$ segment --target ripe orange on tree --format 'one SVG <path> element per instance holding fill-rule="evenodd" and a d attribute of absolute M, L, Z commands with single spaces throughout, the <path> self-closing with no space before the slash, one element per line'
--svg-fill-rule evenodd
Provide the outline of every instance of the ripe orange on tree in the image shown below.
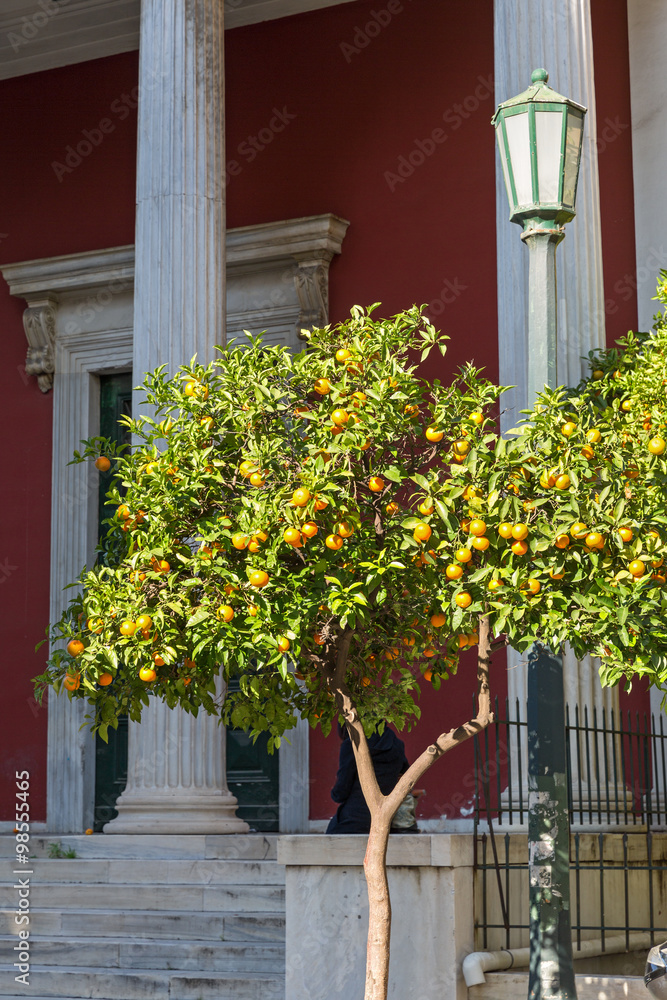
<path fill-rule="evenodd" d="M 333 411 L 331 415 L 332 423 L 337 427 L 341 427 L 349 421 L 350 417 L 349 413 L 345 409 L 339 408 Z"/>
<path fill-rule="evenodd" d="M 569 437 L 573 434 L 577 427 L 576 423 L 572 421 L 568 421 L 561 426 L 561 434 L 564 436 Z"/>
<path fill-rule="evenodd" d="M 426 497 L 420 504 L 418 508 L 420 513 L 426 516 L 432 514 L 434 510 L 434 506 L 433 501 L 430 497 Z"/>
<path fill-rule="evenodd" d="M 109 686 L 113 680 L 113 675 L 108 672 L 104 672 L 98 676 L 98 684 L 103 687 Z"/>
<path fill-rule="evenodd" d="M 429 442 L 436 443 L 441 441 L 444 436 L 444 432 L 434 426 L 428 426 L 425 431 L 425 436 Z"/>
<path fill-rule="evenodd" d="M 344 539 L 340 535 L 333 533 L 334 534 L 329 534 L 325 540 L 326 547 L 334 551 L 336 551 L 340 549 L 344 543 Z"/>
<path fill-rule="evenodd" d="M 601 431 L 597 428 L 591 428 L 586 435 L 586 439 L 589 444 L 593 444 L 598 443 L 601 439 Z"/>
<path fill-rule="evenodd" d="M 555 482 L 555 486 L 557 489 L 564 490 L 568 488 L 571 484 L 571 480 L 569 474 L 563 473 L 556 478 Z"/>
<path fill-rule="evenodd" d="M 588 528 L 586 524 L 580 521 L 573 524 L 570 530 L 570 533 L 574 538 L 579 540 L 585 538 L 588 533 Z"/>
<path fill-rule="evenodd" d="M 470 521 L 469 529 L 469 533 L 475 536 L 482 536 L 486 533 L 487 527 L 484 521 L 480 519 L 474 519 Z"/>
<path fill-rule="evenodd" d="M 311 538 L 317 535 L 319 529 L 317 524 L 312 521 L 307 521 L 301 525 L 301 533 L 307 537 L 307 538 Z"/>
<path fill-rule="evenodd" d="M 622 541 L 625 543 L 632 541 L 634 534 L 632 529 L 626 526 L 618 529 L 618 533 Z"/>
<path fill-rule="evenodd" d="M 136 628 L 143 631 L 152 627 L 153 622 L 152 617 L 146 614 L 142 614 L 136 618 Z"/>
<path fill-rule="evenodd" d="M 436 613 L 431 616 L 430 621 L 431 625 L 435 628 L 440 628 L 445 625 L 447 620 L 445 615 L 441 613 Z"/>
<path fill-rule="evenodd" d="M 564 549 L 568 547 L 570 543 L 569 535 L 562 533 L 556 537 L 554 544 L 556 548 L 560 549 Z"/>
<path fill-rule="evenodd" d="M 516 523 L 512 526 L 512 536 L 516 541 L 520 541 L 524 540 L 527 536 L 529 531 L 528 526 L 524 523 L 520 522 Z"/>
<path fill-rule="evenodd" d="M 269 576 L 267 572 L 262 570 L 255 570 L 250 573 L 249 577 L 249 581 L 251 585 L 257 588 L 261 588 L 267 585 L 269 581 Z"/>
<path fill-rule="evenodd" d="M 353 523 L 347 520 L 337 523 L 334 529 L 334 533 L 339 535 L 343 538 L 351 537 L 355 529 Z"/>
<path fill-rule="evenodd" d="M 472 559 L 472 553 L 467 547 L 461 547 L 455 551 L 455 559 L 460 562 L 467 563 Z"/>
<path fill-rule="evenodd" d="M 400 510 L 399 506 L 396 502 L 392 501 L 386 505 L 386 510 L 387 514 L 392 515 L 396 514 Z"/>
<path fill-rule="evenodd" d="M 121 623 L 119 631 L 120 631 L 121 635 L 128 637 L 132 637 L 135 633 L 137 629 L 137 625 L 135 621 L 127 619 Z"/>
<path fill-rule="evenodd" d="M 589 548 L 596 548 L 600 549 L 604 547 L 605 542 L 604 537 L 600 532 L 593 531 L 586 534 L 585 543 Z"/>
<path fill-rule="evenodd" d="M 311 498 L 311 492 L 306 488 L 297 488 L 292 495 L 292 504 L 298 507 L 302 507 L 307 505 Z"/>
<path fill-rule="evenodd" d="M 352 353 L 349 349 L 345 348 L 341 348 L 337 350 L 335 355 L 336 359 L 339 363 L 343 363 L 347 361 L 352 357 Z"/>
<path fill-rule="evenodd" d="M 472 597 L 469 592 L 464 591 L 459 593 L 455 596 L 455 602 L 459 608 L 465 609 L 465 608 L 469 607 L 472 602 Z"/>
<path fill-rule="evenodd" d="M 384 480 L 378 476 L 372 476 L 368 482 L 369 489 L 373 492 L 381 492 L 384 490 L 385 486 Z"/>
<path fill-rule="evenodd" d="M 484 535 L 476 536 L 472 539 L 472 547 L 479 551 L 486 551 L 490 546 L 490 541 L 488 537 Z"/>
<path fill-rule="evenodd" d="M 447 566 L 445 572 L 448 579 L 452 580 L 456 580 L 460 579 L 463 575 L 463 569 L 461 565 L 455 563 Z"/>
<path fill-rule="evenodd" d="M 288 638 L 284 636 L 279 636 L 277 640 L 277 646 L 281 652 L 287 652 L 290 648 L 290 642 Z"/>
<path fill-rule="evenodd" d="M 283 539 L 289 544 L 295 547 L 301 547 L 303 540 L 300 531 L 294 527 L 288 527 L 283 533 Z"/>
<path fill-rule="evenodd" d="M 156 670 L 152 667 L 146 666 L 142 666 L 139 671 L 139 676 L 142 681 L 146 683 L 149 683 L 155 680 L 157 676 Z"/>
<path fill-rule="evenodd" d="M 498 528 L 498 532 L 501 537 L 505 539 L 512 538 L 513 525 L 509 522 L 501 522 Z"/>
<path fill-rule="evenodd" d="M 418 522 L 413 531 L 413 536 L 418 542 L 428 541 L 432 535 L 432 530 L 428 524 L 424 522 Z"/>
<path fill-rule="evenodd" d="M 129 507 L 125 504 L 121 504 L 117 509 L 116 513 L 118 518 L 124 520 L 128 519 L 131 514 Z"/>
<path fill-rule="evenodd" d="M 628 566 L 628 570 L 633 577 L 638 578 L 642 577 L 646 570 L 645 563 L 641 559 L 637 559 L 630 562 Z"/>
<path fill-rule="evenodd" d="M 70 655 L 74 657 L 78 657 L 82 653 L 85 648 L 83 642 L 77 639 L 73 639 L 68 643 L 67 647 L 67 651 Z"/>
<path fill-rule="evenodd" d="M 103 472 L 107 472 L 111 467 L 111 463 L 109 459 L 105 456 L 99 456 L 95 461 L 95 466 L 99 471 Z"/>
<path fill-rule="evenodd" d="M 512 552 L 516 555 L 521 556 L 525 555 L 528 550 L 528 546 L 526 542 L 522 540 L 515 540 L 511 546 Z"/>
<path fill-rule="evenodd" d="M 74 691 L 78 689 L 80 685 L 80 673 L 72 674 L 67 673 L 63 679 L 63 684 L 65 688 L 69 691 Z"/>
<path fill-rule="evenodd" d="M 662 455 L 664 453 L 667 446 L 665 441 L 661 436 L 656 436 L 649 441 L 648 445 L 648 449 L 651 454 L 658 456 Z"/>
<path fill-rule="evenodd" d="M 229 605 L 221 605 L 216 612 L 216 617 L 220 620 L 226 623 L 230 622 L 234 617 L 235 612 L 233 608 Z"/>
<path fill-rule="evenodd" d="M 315 500 L 314 506 L 316 511 L 322 511 L 328 506 L 329 502 L 326 498 L 316 495 Z"/>
<path fill-rule="evenodd" d="M 233 534 L 231 539 L 233 547 L 238 550 L 242 550 L 246 548 L 249 544 L 250 538 L 247 534 L 239 532 Z"/>
<path fill-rule="evenodd" d="M 325 378 L 320 378 L 315 381 L 314 386 L 314 390 L 320 395 L 325 395 L 329 394 L 331 390 L 331 386 L 329 380 Z"/>

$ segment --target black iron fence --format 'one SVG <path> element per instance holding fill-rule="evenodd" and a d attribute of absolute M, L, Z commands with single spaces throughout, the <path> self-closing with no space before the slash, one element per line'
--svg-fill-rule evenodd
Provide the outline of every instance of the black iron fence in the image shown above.
<path fill-rule="evenodd" d="M 568 793 L 571 826 L 571 896 L 573 933 L 577 944 L 590 937 L 600 939 L 603 951 L 607 937 L 623 935 L 630 950 L 630 934 L 641 932 L 667 938 L 667 735 L 662 718 L 576 708 L 567 712 Z M 476 738 L 474 750 L 475 786 L 474 807 L 477 946 L 487 949 L 523 947 L 528 944 L 527 727 L 518 704 L 501 706 L 496 702 L 496 723 Z"/>

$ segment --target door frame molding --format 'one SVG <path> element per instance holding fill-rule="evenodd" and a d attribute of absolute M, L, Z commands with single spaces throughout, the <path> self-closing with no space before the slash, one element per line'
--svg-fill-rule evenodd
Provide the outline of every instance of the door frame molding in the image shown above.
<path fill-rule="evenodd" d="M 50 621 L 57 621 L 67 603 L 65 586 L 77 578 L 83 565 L 92 565 L 97 541 L 98 478 L 93 463 L 67 464 L 81 440 L 99 434 L 99 375 L 132 370 L 133 342 L 134 246 L 128 246 L 4 265 L 1 270 L 12 295 L 25 299 L 24 326 L 29 346 L 25 373 L 36 376 L 44 393 L 53 388 L 50 605 Z M 348 222 L 330 214 L 227 231 L 228 329 L 232 335 L 245 329 L 269 331 L 268 341 L 297 345 L 300 328 L 327 323 L 329 266 L 334 254 L 340 253 Z M 88 729 L 83 728 L 86 704 L 49 692 L 48 708 L 47 765 L 47 830 L 52 833 L 80 833 L 93 825 L 95 785 L 95 741 Z M 309 827 L 309 726 L 301 719 L 280 747 L 279 810 L 280 833 L 306 833 Z"/>

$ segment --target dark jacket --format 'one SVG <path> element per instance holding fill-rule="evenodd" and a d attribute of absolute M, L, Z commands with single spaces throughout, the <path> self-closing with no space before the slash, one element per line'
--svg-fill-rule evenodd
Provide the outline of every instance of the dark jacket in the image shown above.
<path fill-rule="evenodd" d="M 346 734 L 340 748 L 339 767 L 334 786 L 331 793 L 332 799 L 340 804 L 336 814 L 331 820 L 327 829 L 327 834 L 369 833 L 371 820 L 370 814 L 364 798 L 359 779 L 351 741 Z M 382 735 L 374 734 L 367 740 L 379 786 L 383 794 L 388 794 L 394 787 L 398 779 L 408 768 L 408 762 L 404 750 L 404 744 L 390 728 L 386 727 Z"/>

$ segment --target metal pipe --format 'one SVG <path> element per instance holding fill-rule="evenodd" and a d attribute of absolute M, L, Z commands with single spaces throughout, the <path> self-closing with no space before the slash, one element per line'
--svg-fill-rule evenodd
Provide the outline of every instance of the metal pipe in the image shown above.
<path fill-rule="evenodd" d="M 500 971 L 516 968 L 525 968 L 529 967 L 530 947 L 520 949 L 474 952 L 467 955 L 462 962 L 462 971 L 467 987 L 486 983 L 485 972 Z M 655 934 L 638 932 L 629 935 L 629 940 L 625 934 L 606 937 L 604 951 L 600 939 L 593 939 L 582 941 L 579 948 L 574 951 L 574 960 L 584 957 L 597 957 L 609 954 L 620 954 L 627 951 L 649 949 L 653 946 Z"/>

